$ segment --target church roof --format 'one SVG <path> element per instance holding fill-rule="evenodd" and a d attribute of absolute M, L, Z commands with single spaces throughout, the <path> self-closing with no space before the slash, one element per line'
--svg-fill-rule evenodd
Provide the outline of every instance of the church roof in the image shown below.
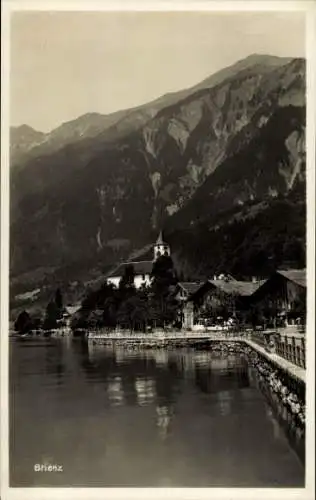
<path fill-rule="evenodd" d="M 122 263 L 119 265 L 112 271 L 107 275 L 107 278 L 118 277 L 119 277 L 123 276 L 127 267 L 132 266 L 133 266 L 135 275 L 147 275 L 151 274 L 152 270 L 153 262 L 151 261 L 141 261 L 137 262 L 132 261 L 134 262 L 128 262 Z"/>

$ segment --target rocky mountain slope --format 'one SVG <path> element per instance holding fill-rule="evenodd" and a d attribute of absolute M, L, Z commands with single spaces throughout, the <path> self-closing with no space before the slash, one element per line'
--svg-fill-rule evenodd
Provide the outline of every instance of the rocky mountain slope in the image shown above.
<path fill-rule="evenodd" d="M 271 229 L 277 224 L 278 213 L 283 214 L 285 205 L 291 206 L 291 212 L 298 234 L 298 248 L 296 260 L 304 261 L 305 125 L 305 60 L 254 55 L 212 76 L 194 88 L 167 95 L 145 106 L 100 119 L 102 131 L 96 126 L 86 133 L 77 123 L 83 123 L 83 118 L 69 126 L 71 131 L 64 134 L 60 130 L 50 133 L 57 138 L 53 150 L 34 147 L 11 168 L 11 271 L 13 277 L 41 268 L 72 269 L 72 275 L 83 269 L 103 269 L 152 241 L 161 227 L 165 228 L 179 265 L 193 276 L 232 263 L 229 252 L 234 251 L 234 272 L 240 266 L 246 272 L 259 272 L 260 260 L 254 256 L 251 265 L 242 265 L 243 254 L 235 255 L 235 248 L 223 243 L 234 232 L 232 224 L 239 220 L 239 230 L 244 242 L 249 240 L 249 222 L 267 237 L 257 244 L 261 254 L 273 245 L 274 231 L 266 230 L 267 214 L 273 215 Z M 212 251 L 213 241 L 227 255 L 224 259 Z M 289 226 L 283 234 L 286 241 L 293 239 Z M 291 252 L 287 250 L 277 263 L 282 263 Z M 300 203 L 292 203 L 293 192 Z M 185 244 L 184 235 L 192 240 Z M 65 136 L 71 137 L 65 146 Z"/>
<path fill-rule="evenodd" d="M 34 158 L 48 155 L 70 144 L 90 138 L 98 138 L 95 143 L 84 143 L 83 150 L 95 146 L 99 143 L 115 139 L 142 126 L 160 110 L 202 89 L 211 88 L 241 71 L 256 64 L 260 64 L 262 69 L 284 65 L 290 62 L 290 58 L 280 58 L 272 56 L 264 56 L 252 55 L 212 75 L 191 88 L 176 92 L 167 94 L 151 102 L 133 109 L 123 110 L 106 115 L 95 112 L 91 112 L 65 123 L 48 133 L 39 132 L 27 125 L 22 125 L 18 127 L 11 127 L 10 133 L 11 157 L 11 165 L 22 165 Z"/>

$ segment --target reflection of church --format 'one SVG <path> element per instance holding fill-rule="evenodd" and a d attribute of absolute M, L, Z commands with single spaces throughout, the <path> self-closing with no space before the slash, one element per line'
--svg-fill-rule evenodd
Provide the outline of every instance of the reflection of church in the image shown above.
<path fill-rule="evenodd" d="M 153 260 L 143 261 L 130 261 L 123 263 L 119 264 L 114 270 L 107 275 L 107 282 L 112 283 L 118 288 L 121 278 L 125 275 L 126 269 L 132 267 L 134 272 L 134 283 L 136 288 L 139 288 L 144 285 L 149 286 L 151 282 L 151 275 L 153 264 L 160 256 L 170 256 L 170 248 L 168 244 L 163 241 L 162 233 L 161 231 L 156 242 L 153 246 Z"/>

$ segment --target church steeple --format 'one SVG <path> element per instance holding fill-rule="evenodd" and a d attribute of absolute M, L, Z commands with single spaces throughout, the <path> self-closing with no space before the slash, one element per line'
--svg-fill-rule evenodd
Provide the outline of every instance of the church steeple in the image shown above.
<path fill-rule="evenodd" d="M 159 257 L 163 255 L 166 256 L 170 256 L 170 249 L 169 245 L 165 242 L 164 243 L 162 231 L 160 231 L 159 235 L 156 242 L 154 246 L 154 260 L 156 261 Z"/>
<path fill-rule="evenodd" d="M 160 231 L 159 235 L 156 242 L 156 245 L 161 245 L 165 242 L 163 242 L 162 231 Z"/>

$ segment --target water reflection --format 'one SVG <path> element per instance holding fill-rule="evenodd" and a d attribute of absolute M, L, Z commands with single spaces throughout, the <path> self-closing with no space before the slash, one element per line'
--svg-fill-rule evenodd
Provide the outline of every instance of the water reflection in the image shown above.
<path fill-rule="evenodd" d="M 220 415 L 224 417 L 225 416 L 229 415 L 231 412 L 231 405 L 232 397 L 229 391 L 222 391 L 217 394 L 218 407 Z"/>
<path fill-rule="evenodd" d="M 114 406 L 118 406 L 123 404 L 124 402 L 124 390 L 122 384 L 122 378 L 118 376 L 116 376 L 116 377 L 108 379 L 107 382 L 107 392 L 110 403 Z"/>
<path fill-rule="evenodd" d="M 157 423 L 158 431 L 159 435 L 162 440 L 166 440 L 166 439 L 168 435 L 168 431 L 171 423 L 173 411 L 171 407 L 170 408 L 166 406 L 158 406 L 156 407 L 157 419 Z"/>
<path fill-rule="evenodd" d="M 122 348 L 107 348 L 75 340 L 71 343 L 48 338 L 45 342 L 34 347 L 17 344 L 11 346 L 10 379 L 11 430 L 10 437 L 11 468 L 10 472 L 12 485 L 63 486 L 176 486 L 180 487 L 209 486 L 296 486 L 304 484 L 304 470 L 295 455 L 290 453 L 291 448 L 271 405 L 267 404 L 254 372 L 241 355 L 214 353 L 189 349 L 129 351 Z M 64 465 L 64 475 L 35 474 L 31 464 L 47 462 L 48 458 Z"/>
<path fill-rule="evenodd" d="M 156 397 L 156 395 L 155 380 L 138 377 L 137 377 L 135 381 L 135 387 L 137 395 L 137 401 L 139 406 L 147 405 L 153 403 Z"/>
<path fill-rule="evenodd" d="M 271 421 L 273 429 L 274 436 L 277 440 L 280 436 L 280 427 L 275 417 L 274 416 L 272 409 L 267 405 L 266 406 L 266 413 L 269 420 Z"/>

